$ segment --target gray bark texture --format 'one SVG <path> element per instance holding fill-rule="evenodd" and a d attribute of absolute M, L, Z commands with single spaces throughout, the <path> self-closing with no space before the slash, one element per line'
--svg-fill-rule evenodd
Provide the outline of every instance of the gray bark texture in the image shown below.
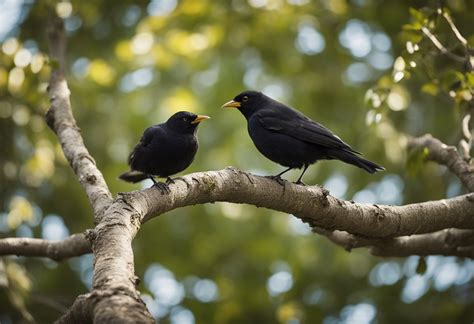
<path fill-rule="evenodd" d="M 458 197 L 401 206 L 363 204 L 341 200 L 331 196 L 329 191 L 319 186 L 303 186 L 285 182 L 284 186 L 268 178 L 247 173 L 231 167 L 218 171 L 202 172 L 186 175 L 170 185 L 170 193 L 165 195 L 153 188 L 120 194 L 113 200 L 104 178 L 84 144 L 72 113 L 69 90 L 64 75 L 65 36 L 62 21 L 57 17 L 52 19 L 49 34 L 51 59 L 54 63 L 49 88 L 51 106 L 46 116 L 46 122 L 57 135 L 65 155 L 89 199 L 92 209 L 96 226 L 82 234 L 75 234 L 61 241 L 48 241 L 39 239 L 9 238 L 0 240 L 0 255 L 40 256 L 58 260 L 93 252 L 94 258 L 93 290 L 78 297 L 66 313 L 59 319 L 57 323 L 153 323 L 154 320 L 144 304 L 136 287 L 138 279 L 135 275 L 132 242 L 142 224 L 173 209 L 192 205 L 219 202 L 243 203 L 291 214 L 309 224 L 315 232 L 348 249 L 366 247 L 375 255 L 381 256 L 436 255 L 450 255 L 474 258 L 474 181 L 473 166 L 453 148 L 428 135 L 410 140 L 409 147 L 415 149 L 428 149 L 428 159 L 444 165 L 459 178 L 469 193 Z"/>

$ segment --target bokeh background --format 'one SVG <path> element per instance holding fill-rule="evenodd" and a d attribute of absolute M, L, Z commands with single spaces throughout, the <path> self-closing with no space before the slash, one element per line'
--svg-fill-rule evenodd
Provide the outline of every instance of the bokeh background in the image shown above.
<path fill-rule="evenodd" d="M 213 117 L 199 128 L 200 150 L 188 172 L 219 169 L 230 165 L 260 175 L 276 174 L 283 169 L 259 155 L 247 133 L 245 120 L 237 111 L 220 109 L 221 105 L 245 89 L 259 90 L 298 109 L 327 126 L 370 159 L 385 166 L 387 171 L 373 175 L 336 161 L 317 163 L 306 172 L 305 183 L 324 185 L 335 197 L 368 203 L 401 204 L 455 196 L 463 193 L 459 181 L 439 166 L 408 158 L 405 147 L 407 137 L 430 132 L 450 145 L 459 142 L 463 94 L 458 101 L 442 94 L 442 85 L 431 81 L 438 76 L 453 74 L 460 68 L 435 54 L 429 43 L 403 25 L 412 23 L 420 12 L 411 9 L 440 3 L 421 1 L 335 0 L 248 0 L 55 1 L 3 0 L 0 5 L 0 237 L 16 236 L 60 239 L 93 226 L 91 210 L 86 197 L 63 156 L 58 141 L 42 120 L 48 106 L 46 89 L 50 68 L 47 57 L 46 30 L 49 5 L 64 19 L 68 37 L 67 64 L 74 113 L 86 144 L 114 193 L 144 188 L 151 184 L 132 185 L 118 181 L 117 176 L 127 169 L 126 157 L 144 129 L 183 109 Z M 307 225 L 292 216 L 244 205 L 218 203 L 182 208 L 153 219 L 144 225 L 133 242 L 137 275 L 143 279 L 139 288 L 152 314 L 164 323 L 420 323 L 470 323 L 474 318 L 474 261 L 445 257 L 374 258 L 365 249 L 349 252 L 312 233 Z M 53 322 L 78 295 L 90 289 L 92 277 L 92 255 L 87 255 L 59 263 L 39 258 L 8 257 L 0 259 L 0 323 L 17 323 L 31 316 L 39 323 Z M 444 1 L 464 36 L 474 35 L 474 5 L 471 0 Z M 456 45 L 445 26 L 440 27 L 441 39 L 451 46 Z M 293 171 L 286 178 L 295 181 L 300 171 Z"/>

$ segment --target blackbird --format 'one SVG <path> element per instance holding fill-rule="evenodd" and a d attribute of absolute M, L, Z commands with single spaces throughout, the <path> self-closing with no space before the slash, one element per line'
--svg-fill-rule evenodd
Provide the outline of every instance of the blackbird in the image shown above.
<path fill-rule="evenodd" d="M 169 177 L 185 169 L 191 164 L 198 149 L 198 140 L 196 136 L 197 128 L 200 122 L 211 117 L 203 115 L 197 115 L 190 112 L 182 111 L 174 114 L 164 123 L 152 126 L 145 130 L 139 142 L 134 148 L 129 156 L 128 160 L 131 170 L 120 175 L 119 178 L 125 181 L 135 183 L 148 178 L 154 182 L 153 186 L 158 188 L 162 194 L 169 192 L 168 184 L 175 181 Z M 153 176 L 167 178 L 166 183 L 157 182 Z"/>
<path fill-rule="evenodd" d="M 272 178 L 283 184 L 281 175 L 294 168 L 304 168 L 296 183 L 304 185 L 302 178 L 309 165 L 321 160 L 337 159 L 363 169 L 372 174 L 385 169 L 381 166 L 360 157 L 360 153 L 356 151 L 325 127 L 309 118 L 303 114 L 259 92 L 253 91 L 243 91 L 232 100 L 226 103 L 222 107 L 236 108 L 243 114 L 247 121 L 249 134 L 258 150 L 267 158 L 279 164 L 288 168 Z"/>

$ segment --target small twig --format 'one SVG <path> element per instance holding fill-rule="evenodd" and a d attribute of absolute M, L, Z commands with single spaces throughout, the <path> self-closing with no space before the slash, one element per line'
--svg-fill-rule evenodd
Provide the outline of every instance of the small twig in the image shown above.
<path fill-rule="evenodd" d="M 463 44 L 463 46 L 467 48 L 468 47 L 468 43 L 466 39 L 467 38 L 464 38 L 458 29 L 455 25 L 450 15 L 445 11 L 444 10 L 442 15 L 445 19 L 458 40 Z"/>
<path fill-rule="evenodd" d="M 422 32 L 429 38 L 434 45 L 441 53 L 454 60 L 461 63 L 465 63 L 466 59 L 449 51 L 427 27 L 423 26 L 422 28 Z"/>
<path fill-rule="evenodd" d="M 473 143 L 473 139 L 470 127 L 469 128 L 469 123 L 471 118 L 471 114 L 469 113 L 463 118 L 462 123 L 462 132 L 464 137 L 460 142 L 460 148 L 462 152 L 461 152 L 465 161 L 469 162 L 471 160 L 470 151 Z"/>
<path fill-rule="evenodd" d="M 473 72 L 474 68 L 471 61 L 471 52 L 469 44 L 465 37 L 464 37 L 454 23 L 450 15 L 445 11 L 443 11 L 442 15 L 447 22 L 453 32 L 455 36 L 461 44 L 462 44 L 466 51 L 466 57 L 465 61 L 469 70 Z"/>

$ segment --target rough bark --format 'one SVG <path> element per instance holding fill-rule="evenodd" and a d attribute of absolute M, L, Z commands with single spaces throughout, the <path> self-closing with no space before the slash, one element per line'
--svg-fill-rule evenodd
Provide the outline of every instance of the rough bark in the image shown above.
<path fill-rule="evenodd" d="M 62 20 L 55 16 L 50 18 L 50 26 L 48 31 L 50 50 L 50 57 L 53 67 L 48 89 L 51 105 L 46 115 L 46 121 L 49 127 L 56 133 L 61 145 L 64 154 L 66 158 L 87 195 L 91 204 L 97 224 L 105 211 L 112 201 L 112 196 L 106 184 L 103 176 L 97 167 L 95 161 L 85 146 L 79 129 L 73 116 L 70 101 L 70 91 L 67 85 L 64 72 L 65 68 L 65 54 L 66 40 Z"/>
<path fill-rule="evenodd" d="M 89 235 L 95 244 L 96 274 L 94 286 L 100 287 L 108 284 L 114 278 L 126 274 L 128 278 L 134 278 L 132 265 L 133 255 L 129 244 L 139 229 L 140 224 L 171 210 L 185 206 L 223 201 L 228 202 L 249 204 L 295 215 L 316 229 L 354 234 L 358 239 L 375 239 L 387 242 L 394 238 L 405 240 L 404 235 L 419 240 L 428 239 L 429 236 L 413 235 L 435 232 L 450 228 L 467 229 L 474 229 L 474 193 L 452 198 L 400 206 L 394 206 L 370 204 L 362 204 L 338 199 L 331 196 L 327 190 L 318 186 L 302 186 L 286 182 L 284 187 L 269 178 L 253 175 L 230 167 L 219 171 L 212 171 L 190 174 L 182 177 L 170 186 L 170 194 L 162 195 L 160 191 L 153 188 L 127 193 L 121 193 L 106 213 L 107 217 Z M 439 249 L 432 247 L 427 254 L 447 254 L 446 248 Z M 134 279 L 126 286 L 128 291 L 132 291 Z M 419 248 L 415 254 L 424 253 Z"/>
<path fill-rule="evenodd" d="M 70 164 L 87 195 L 92 207 L 95 221 L 97 226 L 91 238 L 94 257 L 93 292 L 87 297 L 82 296 L 74 305 L 71 312 L 65 314 L 59 321 L 80 323 L 86 321 L 85 316 L 90 316 L 89 320 L 99 323 L 152 323 L 154 320 L 139 297 L 139 293 L 135 287 L 135 280 L 133 256 L 131 243 L 140 223 L 131 223 L 130 211 L 125 208 L 118 210 L 112 206 L 112 196 L 103 177 L 94 160 L 86 148 L 72 113 L 70 94 L 64 74 L 65 68 L 65 52 L 66 42 L 63 21 L 54 15 L 50 20 L 49 36 L 50 54 L 53 68 L 48 91 L 51 102 L 51 106 L 46 115 L 46 122 L 57 135 L 65 156 Z M 82 315 L 78 318 L 75 309 L 80 309 Z M 85 312 L 81 310 L 93 310 Z"/>
<path fill-rule="evenodd" d="M 426 256 L 435 254 L 437 255 L 454 256 L 474 258 L 474 230 L 447 229 L 427 234 L 422 234 L 410 236 L 402 236 L 387 240 L 381 239 L 366 238 L 343 231 L 330 231 L 319 228 L 313 228 L 314 232 L 325 236 L 333 242 L 343 247 L 348 251 L 350 251 L 355 248 L 368 247 L 371 253 L 376 256 L 393 257 L 404 257 L 412 255 Z"/>
<path fill-rule="evenodd" d="M 237 203 L 244 203 L 292 214 L 307 222 L 312 226 L 332 230 L 337 229 L 367 237 L 380 238 L 390 238 L 398 236 L 427 233 L 449 228 L 474 229 L 474 192 L 459 197 L 399 206 L 355 203 L 338 199 L 329 195 L 329 191 L 319 186 L 302 186 L 287 182 L 284 187 L 269 178 L 253 175 L 230 167 L 223 170 L 196 173 L 184 176 L 170 186 L 171 192 L 164 196 L 157 190 L 153 188 L 121 194 L 121 199 L 133 208 L 143 222 L 170 210 L 185 206 L 221 201 Z"/>
<path fill-rule="evenodd" d="M 64 240 L 56 241 L 51 241 L 33 238 L 10 238 L 0 239 L 0 255 L 36 256 L 37 257 L 47 257 L 59 262 L 64 259 L 82 255 L 92 252 L 90 243 L 84 234 L 74 234 Z"/>
<path fill-rule="evenodd" d="M 72 306 L 68 310 L 60 319 L 55 322 L 57 324 L 84 323 L 85 324 L 92 323 L 93 313 L 93 304 L 94 303 L 90 302 L 91 294 L 85 294 L 77 297 Z"/>
<path fill-rule="evenodd" d="M 444 165 L 454 174 L 460 179 L 462 183 L 470 192 L 474 192 L 474 166 L 468 162 L 459 154 L 454 146 L 448 146 L 432 136 L 431 134 L 427 134 L 421 137 L 411 139 L 408 144 L 408 147 L 412 149 L 419 149 L 428 148 L 428 154 L 427 158 L 440 164 Z"/>

